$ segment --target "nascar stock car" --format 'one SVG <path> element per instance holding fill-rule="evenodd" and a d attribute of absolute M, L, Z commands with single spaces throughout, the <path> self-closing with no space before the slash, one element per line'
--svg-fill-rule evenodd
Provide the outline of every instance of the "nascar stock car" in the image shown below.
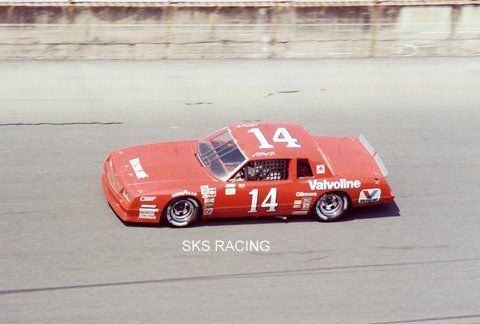
<path fill-rule="evenodd" d="M 226 127 L 201 140 L 191 140 L 155 143 L 113 151 L 104 164 L 103 186 L 107 201 L 119 217 L 126 222 L 145 222 L 158 223 L 164 220 L 173 227 L 184 227 L 202 218 L 221 218 L 250 216 L 282 216 L 311 214 L 321 221 L 332 221 L 340 219 L 350 207 L 386 203 L 393 200 L 394 196 L 386 180 L 387 171 L 379 155 L 364 137 L 332 137 L 311 135 L 301 126 L 293 124 L 242 124 Z"/>

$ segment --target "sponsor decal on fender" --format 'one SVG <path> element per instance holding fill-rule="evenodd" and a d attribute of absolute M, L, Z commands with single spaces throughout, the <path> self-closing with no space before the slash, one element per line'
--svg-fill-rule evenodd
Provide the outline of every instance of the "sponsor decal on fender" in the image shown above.
<path fill-rule="evenodd" d="M 204 198 L 204 210 L 203 214 L 206 215 L 211 215 L 213 212 L 213 208 L 215 200 L 216 194 L 216 188 L 212 188 L 207 185 L 202 185 L 200 186 L 200 190 L 203 200 Z"/>
<path fill-rule="evenodd" d="M 215 201 L 215 198 L 205 198 L 204 201 L 205 209 L 212 208 L 213 208 L 213 205 Z"/>
<path fill-rule="evenodd" d="M 129 160 L 129 162 L 136 175 L 138 179 L 148 178 L 148 176 L 146 172 L 144 171 L 142 166 L 140 162 L 140 158 L 134 158 L 136 159 Z"/>
<path fill-rule="evenodd" d="M 140 201 L 143 202 L 150 202 L 155 200 L 156 198 L 156 196 L 142 196 L 144 197 L 140 197 Z"/>
<path fill-rule="evenodd" d="M 137 216 L 141 219 L 155 219 L 155 213 L 159 211 L 160 210 L 156 208 L 156 205 L 149 205 L 143 204 L 139 209 L 139 216 Z"/>
<path fill-rule="evenodd" d="M 374 188 L 376 189 L 366 189 L 361 191 L 360 194 L 359 199 L 359 203 L 372 203 L 377 202 L 380 200 L 381 196 L 381 190 L 378 188 Z"/>
<path fill-rule="evenodd" d="M 312 201 L 312 198 L 310 197 L 306 197 L 308 198 L 302 198 L 302 210 L 308 210 Z"/>
<path fill-rule="evenodd" d="M 294 211 L 293 210 L 292 215 L 305 215 L 309 212 L 305 210 L 300 210 L 302 211 Z"/>
<path fill-rule="evenodd" d="M 300 208 L 302 203 L 302 200 L 294 200 L 294 203 L 293 208 Z"/>
<path fill-rule="evenodd" d="M 190 191 L 186 190 L 182 190 L 184 191 L 174 193 L 173 192 L 172 197 L 187 196 L 197 196 L 197 193 L 195 192 Z"/>
<path fill-rule="evenodd" d="M 316 173 L 319 174 L 325 174 L 325 165 L 323 164 L 319 165 L 316 165 Z"/>
<path fill-rule="evenodd" d="M 211 188 L 207 185 L 202 185 L 201 187 L 200 185 L 201 195 L 202 193 L 202 198 L 216 197 L 216 188 Z"/>
<path fill-rule="evenodd" d="M 208 189 L 209 189 L 208 185 L 202 185 L 201 187 L 200 185 L 200 190 L 202 195 L 204 195 L 208 194 Z"/>
<path fill-rule="evenodd" d="M 293 207 L 294 209 L 298 209 L 301 208 L 303 212 L 304 211 L 308 211 L 309 208 L 312 201 L 312 199 L 311 197 L 308 197 L 297 200 L 295 200 L 294 203 Z M 296 214 L 299 215 L 301 214 Z"/>
<path fill-rule="evenodd" d="M 329 181 L 325 180 L 321 181 L 317 180 L 308 180 L 310 190 L 322 190 L 343 189 L 358 188 L 361 186 L 361 182 L 358 180 L 351 180 L 341 179 L 337 181 Z"/>
<path fill-rule="evenodd" d="M 236 187 L 235 183 L 227 183 L 226 186 L 225 191 L 225 195 L 235 195 L 236 193 Z"/>

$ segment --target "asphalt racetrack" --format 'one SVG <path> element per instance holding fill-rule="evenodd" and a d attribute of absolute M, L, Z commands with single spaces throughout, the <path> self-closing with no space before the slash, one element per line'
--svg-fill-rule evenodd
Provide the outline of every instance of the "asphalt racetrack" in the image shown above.
<path fill-rule="evenodd" d="M 250 61 L 76 62 L 0 62 L 0 322 L 227 322 L 407 323 L 412 322 L 480 323 L 480 58 L 437 59 L 279 60 Z M 287 224 L 280 219 L 211 221 L 184 230 L 153 226 L 124 226 L 104 201 L 101 185 L 102 163 L 113 149 L 151 142 L 202 137 L 226 125 L 244 121 L 299 122 L 316 135 L 365 135 L 379 151 L 390 173 L 389 181 L 396 196 L 396 204 L 353 211 L 343 222 L 321 223 L 307 217 L 291 219 Z M 269 240 L 269 252 L 184 252 L 183 240 L 255 240 Z"/>

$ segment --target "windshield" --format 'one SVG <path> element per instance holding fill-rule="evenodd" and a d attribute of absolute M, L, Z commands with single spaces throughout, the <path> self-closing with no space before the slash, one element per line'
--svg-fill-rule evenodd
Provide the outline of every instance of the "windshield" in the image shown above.
<path fill-rule="evenodd" d="M 246 159 L 245 157 L 236 144 L 227 129 L 224 129 L 209 136 L 198 143 L 197 146 L 199 157 L 203 164 L 210 169 L 215 176 L 222 180 L 228 180 L 235 171 Z"/>

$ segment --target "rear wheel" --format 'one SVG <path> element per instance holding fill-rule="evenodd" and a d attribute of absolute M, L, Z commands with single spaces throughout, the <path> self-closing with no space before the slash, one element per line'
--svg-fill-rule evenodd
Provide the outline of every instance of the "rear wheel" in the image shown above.
<path fill-rule="evenodd" d="M 166 207 L 164 216 L 169 225 L 176 227 L 184 227 L 189 225 L 194 222 L 198 219 L 200 213 L 199 204 L 195 199 L 187 197 L 182 197 L 172 200 Z"/>
<path fill-rule="evenodd" d="M 348 199 L 345 194 L 333 192 L 334 193 L 327 193 L 321 196 L 317 201 L 315 205 L 315 215 L 319 221 L 334 221 L 339 219 L 344 216 L 348 208 Z"/>

